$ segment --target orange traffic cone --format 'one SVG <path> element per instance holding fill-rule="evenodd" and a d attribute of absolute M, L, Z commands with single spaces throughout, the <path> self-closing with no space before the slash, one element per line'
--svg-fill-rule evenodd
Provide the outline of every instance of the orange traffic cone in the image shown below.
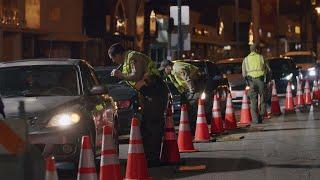
<path fill-rule="evenodd" d="M 58 177 L 55 165 L 55 161 L 53 156 L 48 156 L 50 157 L 47 157 L 45 161 L 46 163 L 45 170 L 46 168 L 45 180 L 58 180 Z"/>
<path fill-rule="evenodd" d="M 181 113 L 179 129 L 178 140 L 178 145 L 179 151 L 180 153 L 189 152 L 194 152 L 199 151 L 195 149 L 193 144 L 192 139 L 189 122 L 188 117 L 187 108 L 185 104 L 181 106 Z"/>
<path fill-rule="evenodd" d="M 236 119 L 234 113 L 231 94 L 230 92 L 227 97 L 226 109 L 225 114 L 225 129 L 231 130 L 229 129 L 235 129 L 237 128 L 237 124 Z"/>
<path fill-rule="evenodd" d="M 274 79 L 272 85 L 272 90 L 271 105 L 271 114 L 274 115 L 280 115 L 281 113 L 280 105 L 279 100 L 279 98 L 277 94 L 276 85 Z"/>
<path fill-rule="evenodd" d="M 101 156 L 100 171 L 100 180 L 120 180 L 122 179 L 120 169 L 120 165 L 117 153 L 117 151 L 114 144 L 112 136 L 112 130 L 109 126 L 105 126 L 103 127 L 102 148 Z"/>
<path fill-rule="evenodd" d="M 204 100 L 200 99 L 199 98 L 198 105 L 197 121 L 196 124 L 195 137 L 194 142 L 209 142 L 210 138 L 209 130 L 206 118 L 204 106 Z"/>
<path fill-rule="evenodd" d="M 78 173 L 77 180 L 98 180 L 95 166 L 95 164 L 93 152 L 91 147 L 90 138 L 89 136 L 83 136 L 82 139 L 82 145 L 79 163 Z"/>
<path fill-rule="evenodd" d="M 298 79 L 297 81 L 297 87 L 296 102 L 296 106 L 300 108 L 304 106 L 305 105 L 304 96 L 302 90 L 302 85 L 300 81 Z"/>
<path fill-rule="evenodd" d="M 315 79 L 313 86 L 313 100 L 319 101 L 320 99 L 320 93 L 318 85 L 318 83 Z"/>
<path fill-rule="evenodd" d="M 147 179 L 151 179 L 151 178 L 148 173 L 147 164 L 147 162 L 145 156 L 141 134 L 139 125 L 139 121 L 137 118 L 133 118 L 131 124 L 130 139 L 129 144 L 128 157 L 126 171 L 126 175 L 125 179 L 129 180 L 130 179 L 142 179 L 140 180 Z"/>
<path fill-rule="evenodd" d="M 311 105 L 312 103 L 312 101 L 310 89 L 309 80 L 306 80 L 305 85 L 305 104 L 307 105 Z"/>
<path fill-rule="evenodd" d="M 180 156 L 177 141 L 172 114 L 171 107 L 172 105 L 169 103 L 166 113 L 165 129 L 164 138 L 162 144 L 161 153 L 160 158 L 162 162 L 171 163 L 178 163 L 180 160 Z"/>
<path fill-rule="evenodd" d="M 250 111 L 249 103 L 248 101 L 247 90 L 245 90 L 243 96 L 242 103 L 241 112 L 240 116 L 241 116 L 240 120 L 240 124 L 244 124 L 247 125 L 251 124 L 252 120 L 252 119 Z"/>
<path fill-rule="evenodd" d="M 211 134 L 219 134 L 223 132 L 223 124 L 221 115 L 220 104 L 218 100 L 218 99 L 217 95 L 214 95 L 214 99 L 212 111 L 212 115 L 211 128 Z"/>
<path fill-rule="evenodd" d="M 294 104 L 291 88 L 291 82 L 288 82 L 287 88 L 286 91 L 285 109 L 285 113 L 289 113 L 294 112 Z"/>

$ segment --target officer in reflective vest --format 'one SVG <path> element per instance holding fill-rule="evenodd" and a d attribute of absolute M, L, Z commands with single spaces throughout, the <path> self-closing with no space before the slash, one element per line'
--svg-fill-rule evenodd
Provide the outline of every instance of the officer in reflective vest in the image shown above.
<path fill-rule="evenodd" d="M 195 84 L 195 82 L 199 76 L 198 77 L 199 71 L 198 67 L 195 66 L 191 64 L 185 62 L 179 61 L 172 62 L 165 60 L 166 61 L 162 61 L 159 70 L 163 71 L 162 75 L 164 79 L 171 82 L 177 89 L 180 92 L 181 96 L 181 102 L 182 104 L 186 104 L 189 106 L 188 111 L 189 119 L 190 123 L 191 131 L 194 132 L 196 120 L 197 112 L 197 101 L 200 95 L 198 86 L 197 88 Z"/>
<path fill-rule="evenodd" d="M 119 44 L 114 44 L 109 49 L 108 53 L 111 59 L 116 63 L 122 65 L 122 71 L 115 69 L 111 72 L 114 76 L 124 80 L 138 91 L 144 96 L 142 117 L 141 124 L 141 130 L 146 157 L 148 161 L 148 166 L 156 166 L 161 164 L 159 159 L 164 126 L 164 113 L 168 97 L 168 92 L 165 84 L 161 78 L 158 70 L 154 62 L 146 55 L 136 51 L 127 51 Z"/>
<path fill-rule="evenodd" d="M 250 88 L 248 95 L 250 99 L 251 105 L 251 113 L 253 121 L 253 123 L 259 124 L 262 123 L 263 117 L 266 111 L 266 104 L 267 86 L 266 78 L 268 73 L 270 73 L 270 69 L 268 63 L 264 60 L 263 56 L 258 53 L 258 48 L 256 44 L 252 44 L 250 48 L 251 53 L 245 58 L 242 64 L 242 74 Z M 260 95 L 260 112 L 256 112 L 258 111 L 258 95 Z"/>

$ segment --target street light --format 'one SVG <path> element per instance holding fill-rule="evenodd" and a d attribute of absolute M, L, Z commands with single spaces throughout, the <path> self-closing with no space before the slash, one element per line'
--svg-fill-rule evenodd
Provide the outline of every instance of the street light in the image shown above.
<path fill-rule="evenodd" d="M 315 11 L 316 10 L 318 15 L 320 15 L 320 6 L 316 6 L 318 7 L 315 7 Z"/>

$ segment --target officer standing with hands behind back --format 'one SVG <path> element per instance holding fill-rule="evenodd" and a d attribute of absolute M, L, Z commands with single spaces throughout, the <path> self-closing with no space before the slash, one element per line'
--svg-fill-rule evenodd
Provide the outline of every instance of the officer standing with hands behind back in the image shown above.
<path fill-rule="evenodd" d="M 112 71 L 112 75 L 125 81 L 137 90 L 144 96 L 143 105 L 143 110 L 141 124 L 141 131 L 146 158 L 149 166 L 157 166 L 161 164 L 159 159 L 164 126 L 164 113 L 168 97 L 168 91 L 165 84 L 162 80 L 154 62 L 146 55 L 136 51 L 127 51 L 119 44 L 113 44 L 108 51 L 109 57 L 116 63 L 122 65 L 122 71 L 115 69 Z"/>
<path fill-rule="evenodd" d="M 251 53 L 245 58 L 242 64 L 242 74 L 250 88 L 248 95 L 250 99 L 251 105 L 251 114 L 253 121 L 253 123 L 257 124 L 261 124 L 265 113 L 266 107 L 267 85 L 267 76 L 269 72 L 270 74 L 270 68 L 268 64 L 264 59 L 263 56 L 258 53 L 258 48 L 257 44 L 252 44 L 250 48 Z M 258 95 L 260 95 L 260 112 L 258 112 Z"/>

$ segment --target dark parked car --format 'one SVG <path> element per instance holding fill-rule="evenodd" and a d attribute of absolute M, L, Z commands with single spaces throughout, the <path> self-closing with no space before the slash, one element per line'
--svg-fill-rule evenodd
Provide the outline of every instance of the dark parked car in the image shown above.
<path fill-rule="evenodd" d="M 224 78 L 221 72 L 218 68 L 216 64 L 211 61 L 207 60 L 178 60 L 184 62 L 189 63 L 198 67 L 199 68 L 200 76 L 199 81 L 197 82 L 199 87 L 201 87 L 201 91 L 202 93 L 201 98 L 206 100 L 205 101 L 205 106 L 207 121 L 210 122 L 211 120 L 212 115 L 213 95 L 214 92 L 218 92 L 220 96 L 221 100 L 220 107 L 222 111 L 222 115 L 224 115 L 224 113 L 226 102 L 226 95 L 229 90 L 228 89 L 228 82 L 226 78 Z M 175 112 L 180 113 L 180 112 L 181 111 L 176 108 L 180 108 L 180 107 L 176 105 L 180 104 L 174 102 L 175 107 Z"/>
<path fill-rule="evenodd" d="M 290 58 L 284 57 L 286 58 L 274 57 L 273 58 L 269 58 L 265 59 L 267 60 L 272 71 L 272 79 L 274 79 L 276 83 L 276 87 L 278 95 L 283 96 L 285 96 L 288 81 L 292 82 L 292 90 L 294 95 L 296 92 L 296 77 L 299 76 L 299 72 L 294 61 Z"/>
<path fill-rule="evenodd" d="M 282 56 L 292 58 L 293 61 L 297 66 L 303 77 L 303 78 L 307 78 L 312 80 L 316 80 L 318 76 L 317 72 L 316 59 L 316 55 L 314 52 L 310 51 L 291 51 L 286 53 Z"/>
<path fill-rule="evenodd" d="M 58 161 L 69 161 L 77 163 L 78 161 L 81 144 L 81 137 L 84 135 L 90 135 L 92 141 L 93 147 L 101 147 L 102 129 L 103 125 L 107 125 L 113 128 L 114 138 L 115 143 L 117 144 L 117 131 L 116 110 L 114 101 L 100 83 L 92 67 L 85 60 L 67 59 L 33 59 L 31 60 L 25 60 L 0 63 L 0 93 L 2 97 L 5 108 L 5 113 L 8 118 L 22 118 L 26 120 L 28 125 L 30 143 L 34 144 L 42 151 L 44 156 L 53 154 Z M 98 148 L 93 148 L 94 151 Z"/>
<path fill-rule="evenodd" d="M 116 68 L 117 67 L 95 67 L 95 70 L 98 76 L 98 77 L 104 86 L 108 88 L 110 96 L 116 101 L 118 109 L 118 115 L 119 125 L 118 129 L 120 135 L 125 135 L 130 133 L 131 121 L 132 117 L 135 116 L 141 118 L 141 112 L 140 112 L 142 109 L 140 105 L 139 97 L 137 91 L 133 88 L 119 79 L 110 75 L 112 70 Z"/>

